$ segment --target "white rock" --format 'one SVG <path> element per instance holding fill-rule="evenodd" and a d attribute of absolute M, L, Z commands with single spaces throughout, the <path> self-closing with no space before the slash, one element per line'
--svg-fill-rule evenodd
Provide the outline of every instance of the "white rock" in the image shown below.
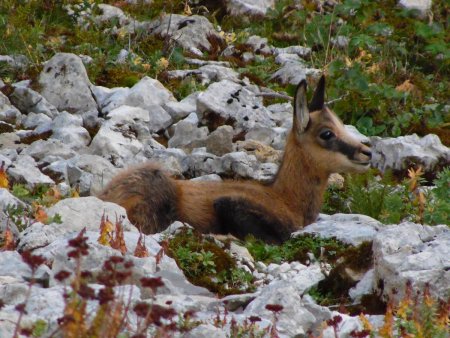
<path fill-rule="evenodd" d="M 44 69 L 41 73 L 39 79 L 39 83 L 42 89 L 40 94 L 44 97 L 60 111 L 66 110 L 71 113 L 79 113 L 93 109 L 97 109 L 97 105 L 92 95 L 90 88 L 90 82 L 81 59 L 77 55 L 68 53 L 57 53 L 45 64 Z"/>
<path fill-rule="evenodd" d="M 256 126 L 263 126 L 270 127 L 274 126 L 269 110 L 263 106 L 262 98 L 255 95 L 256 88 L 252 86 L 243 86 L 228 80 L 224 80 L 219 82 L 211 84 L 207 89 L 199 95 L 197 102 L 197 112 L 203 124 L 209 125 L 215 130 L 220 124 L 227 124 L 234 125 L 236 134 L 243 130 L 247 130 Z"/>
<path fill-rule="evenodd" d="M 90 195 L 94 195 L 100 192 L 118 171 L 111 163 L 104 158 L 96 155 L 82 154 L 73 157 L 67 160 L 60 160 L 54 161 L 42 169 L 55 177 L 59 177 L 60 180 L 64 180 L 66 184 L 77 188 L 81 196 Z M 43 161 L 45 163 L 45 157 Z"/>
<path fill-rule="evenodd" d="M 252 48 L 254 53 L 261 54 L 271 54 L 272 52 L 273 47 L 268 44 L 268 39 L 259 36 L 253 35 L 247 39 L 246 44 L 251 46 Z"/>
<path fill-rule="evenodd" d="M 32 156 L 37 162 L 42 161 L 45 157 L 50 156 L 59 158 L 64 159 L 68 159 L 74 157 L 77 153 L 59 140 L 50 138 L 46 140 L 38 140 L 34 142 L 23 150 L 20 154 Z"/>
<path fill-rule="evenodd" d="M 215 174 L 208 174 L 210 175 L 205 175 L 198 177 L 197 177 L 190 179 L 193 181 L 218 181 L 218 182 L 222 181 L 222 179 L 219 175 Z"/>
<path fill-rule="evenodd" d="M 369 137 L 366 136 L 359 132 L 358 130 L 355 126 L 351 125 L 344 125 L 346 131 L 348 132 L 355 138 L 359 141 L 363 143 L 370 143 L 370 141 Z"/>
<path fill-rule="evenodd" d="M 357 285 L 349 290 L 349 295 L 352 300 L 356 302 L 360 301 L 362 296 L 367 295 L 373 293 L 375 283 L 374 276 L 374 269 L 371 269 L 366 272 L 364 276 L 357 284 Z"/>
<path fill-rule="evenodd" d="M 175 14 L 170 14 L 154 21 L 150 25 L 149 30 L 151 34 L 159 36 L 163 38 L 168 34 L 174 42 L 186 50 L 191 51 L 200 56 L 203 56 L 200 50 L 211 51 L 212 47 L 208 39 L 210 35 L 221 41 L 222 37 L 217 33 L 213 26 L 206 17 L 197 15 L 186 16 Z"/>
<path fill-rule="evenodd" d="M 22 282 L 29 281 L 32 276 L 32 271 L 30 267 L 23 261 L 21 255 L 16 251 L 0 251 L 0 276 L 6 276 L 13 277 Z M 45 264 L 38 267 L 35 272 L 34 275 L 35 278 L 41 278 L 45 276 L 45 275 L 49 276 L 50 269 Z M 3 288 L 2 291 L 6 291 Z"/>
<path fill-rule="evenodd" d="M 351 333 L 354 331 L 361 331 L 364 329 L 363 325 L 358 317 L 354 317 L 350 316 L 334 311 L 333 311 L 331 315 L 333 319 L 336 315 L 342 318 L 342 321 L 338 324 L 336 329 L 337 335 L 335 333 L 334 328 L 330 326 L 326 328 L 323 332 L 323 338 L 344 338 L 351 337 Z"/>
<path fill-rule="evenodd" d="M 79 150 L 87 146 L 90 142 L 91 138 L 88 131 L 83 127 L 82 128 L 83 121 L 81 116 L 69 114 L 69 113 L 64 111 L 59 114 L 52 122 L 52 130 L 53 132 L 51 138 L 60 140 L 60 141 L 68 146 L 72 149 Z"/>
<path fill-rule="evenodd" d="M 15 125 L 20 123 L 22 116 L 21 112 L 15 107 L 13 106 L 7 96 L 5 96 L 1 91 L 0 93 L 0 121 L 1 121 Z"/>
<path fill-rule="evenodd" d="M 42 113 L 37 114 L 33 112 L 30 112 L 23 118 L 21 123 L 24 128 L 29 129 L 33 129 L 37 127 L 42 124 L 51 122 L 51 118 L 46 115 Z"/>
<path fill-rule="evenodd" d="M 255 156 L 254 155 L 250 155 L 245 152 L 233 152 L 225 155 L 221 158 L 222 168 L 224 173 L 228 173 L 230 175 L 239 177 L 244 178 L 255 178 L 259 164 Z"/>
<path fill-rule="evenodd" d="M 358 245 L 366 241 L 372 241 L 376 234 L 382 227 L 380 222 L 366 215 L 350 214 L 335 214 L 330 216 L 321 214 L 317 221 L 292 234 L 292 237 L 296 237 L 305 234 L 313 234 L 327 238 L 335 238 L 345 243 L 353 245 Z"/>
<path fill-rule="evenodd" d="M 260 316 L 269 319 L 273 318 L 273 313 L 266 309 L 266 305 L 271 304 L 281 305 L 284 308 L 278 313 L 277 328 L 279 333 L 288 337 L 292 337 L 301 335 L 305 335 L 308 330 L 312 327 L 316 320 L 312 314 L 302 306 L 302 301 L 297 291 L 285 281 L 280 281 L 280 282 L 272 284 L 262 290 L 260 295 L 247 306 L 244 313 L 249 316 Z"/>
<path fill-rule="evenodd" d="M 227 336 L 223 330 L 223 329 L 217 327 L 211 324 L 201 324 L 190 331 L 183 335 L 183 338 L 209 338 L 213 337 L 218 338 L 226 338 Z"/>
<path fill-rule="evenodd" d="M 200 80 L 201 84 L 206 85 L 212 82 L 216 82 L 224 80 L 228 80 L 236 82 L 240 82 L 239 75 L 236 71 L 231 68 L 218 65 L 205 65 L 197 69 L 191 70 L 176 70 L 168 72 L 169 78 L 179 78 L 183 79 L 189 76 L 194 76 Z"/>
<path fill-rule="evenodd" d="M 433 171 L 437 164 L 449 165 L 450 161 L 450 149 L 442 144 L 438 136 L 431 134 L 421 137 L 414 134 L 395 138 L 386 138 L 382 139 L 377 137 L 372 137 L 372 165 L 384 172 L 386 169 L 401 170 L 414 164 L 422 165 L 425 171 Z"/>
<path fill-rule="evenodd" d="M 7 172 L 14 182 L 23 183 L 30 189 L 32 189 L 37 185 L 53 185 L 54 181 L 49 177 L 45 175 L 39 170 L 35 161 L 31 156 L 25 155 L 19 155 L 16 161 L 8 168 Z"/>
<path fill-rule="evenodd" d="M 164 104 L 163 108 L 169 113 L 173 120 L 177 121 L 184 118 L 190 114 L 196 112 L 196 104 L 197 98 L 200 92 L 194 92 L 183 99 L 179 102 L 174 101 L 170 101 Z"/>
<path fill-rule="evenodd" d="M 432 0 L 400 0 L 399 3 L 400 6 L 405 8 L 408 9 L 413 10 L 413 9 L 418 11 L 420 17 L 425 17 L 427 13 L 427 12 L 431 10 L 432 2 Z"/>
<path fill-rule="evenodd" d="M 113 126 L 105 123 L 100 129 L 93 139 L 89 147 L 91 154 L 102 156 L 112 163 L 119 166 L 125 166 L 125 164 L 138 163 L 136 160 L 136 155 L 143 150 L 143 144 L 139 141 L 134 133 L 130 131 L 129 126 Z"/>
<path fill-rule="evenodd" d="M 14 91 L 10 97 L 15 106 L 24 114 L 28 114 L 32 112 L 36 114 L 44 114 L 50 118 L 54 118 L 58 113 L 56 107 L 46 100 L 42 95 L 35 91 L 29 88 L 25 87 L 15 87 Z"/>
<path fill-rule="evenodd" d="M 125 105 L 142 108 L 148 110 L 151 114 L 151 109 L 155 106 L 160 106 L 171 101 L 176 101 L 172 93 L 168 90 L 157 80 L 147 76 L 145 76 L 131 88 L 118 88 L 107 90 L 97 87 L 96 90 L 96 97 L 100 98 L 100 106 L 103 113 L 107 114 L 112 110 L 120 106 Z"/>
<path fill-rule="evenodd" d="M 280 48 L 276 48 L 274 49 L 274 53 L 275 55 L 286 54 L 296 54 L 301 57 L 303 58 L 308 57 L 311 53 L 311 48 L 307 47 L 299 46 L 288 46 L 290 47 Z"/>
<path fill-rule="evenodd" d="M 129 24 L 131 20 L 120 8 L 106 4 L 98 4 L 98 8 L 101 10 L 102 14 L 100 15 L 95 16 L 94 20 L 98 23 L 102 23 L 107 22 L 113 20 L 118 20 L 119 25 L 122 26 Z"/>
<path fill-rule="evenodd" d="M 62 222 L 61 224 L 54 223 L 46 225 L 38 222 L 31 225 L 21 234 L 18 247 L 22 250 L 27 250 L 45 246 L 53 242 L 60 236 L 74 232 L 79 233 L 84 227 L 88 230 L 98 230 L 103 215 L 107 216 L 114 224 L 117 218 L 122 221 L 124 228 L 128 230 L 137 231 L 137 229 L 131 224 L 126 216 L 126 212 L 124 208 L 116 204 L 102 201 L 95 197 L 81 197 L 79 198 L 70 198 L 62 200 L 47 210 L 48 217 L 52 217 L 57 214 L 61 216 Z"/>
<path fill-rule="evenodd" d="M 25 208 L 26 205 L 20 200 L 13 195 L 8 190 L 4 188 L 0 188 L 0 210 L 4 211 L 10 206 L 17 207 L 21 207 Z"/>
<path fill-rule="evenodd" d="M 270 80 L 277 81 L 284 85 L 290 84 L 297 85 L 300 81 L 305 80 L 310 77 L 317 78 L 320 76 L 321 72 L 319 69 L 309 68 L 300 62 L 286 62 L 281 68 L 271 75 Z"/>
<path fill-rule="evenodd" d="M 244 15 L 262 17 L 266 14 L 268 10 L 274 8 L 275 4 L 275 0 L 230 0 L 226 2 L 228 11 L 231 15 L 236 16 L 240 16 Z"/>
<path fill-rule="evenodd" d="M 178 122 L 174 128 L 174 135 L 170 138 L 168 143 L 169 147 L 174 148 L 180 148 L 186 151 L 190 151 L 194 148 L 201 147 L 206 144 L 206 139 L 209 133 L 208 128 L 204 127 L 199 128 L 195 125 L 183 120 Z"/>
<path fill-rule="evenodd" d="M 377 287 L 379 279 L 383 281 L 384 287 L 382 291 L 385 298 L 392 296 L 398 300 L 403 296 L 406 282 L 410 281 L 414 289 L 423 290 L 425 284 L 429 284 L 431 293 L 444 299 L 448 296 L 448 290 L 450 290 L 450 272 L 448 268 L 450 264 L 450 230 L 446 225 L 428 226 L 406 222 L 398 225 L 389 226 L 384 228 L 375 236 L 373 245 L 374 261 L 374 286 Z M 392 295 L 392 289 L 397 289 L 396 293 Z"/>
<path fill-rule="evenodd" d="M 219 127 L 208 136 L 206 140 L 206 151 L 215 155 L 220 156 L 229 153 L 233 151 L 233 127 L 226 125 Z"/>

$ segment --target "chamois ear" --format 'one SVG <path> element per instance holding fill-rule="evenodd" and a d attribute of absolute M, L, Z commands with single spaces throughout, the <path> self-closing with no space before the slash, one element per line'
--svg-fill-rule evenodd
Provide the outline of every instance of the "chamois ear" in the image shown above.
<path fill-rule="evenodd" d="M 294 100 L 294 116 L 293 127 L 295 131 L 299 134 L 303 133 L 306 129 L 308 125 L 310 118 L 307 102 L 306 92 L 307 90 L 307 85 L 305 80 L 302 80 L 299 84 L 296 89 Z"/>
<path fill-rule="evenodd" d="M 325 88 L 325 77 L 326 76 L 322 75 L 315 90 L 313 97 L 309 105 L 309 111 L 314 112 L 312 111 L 322 110 L 323 106 L 324 106 Z"/>

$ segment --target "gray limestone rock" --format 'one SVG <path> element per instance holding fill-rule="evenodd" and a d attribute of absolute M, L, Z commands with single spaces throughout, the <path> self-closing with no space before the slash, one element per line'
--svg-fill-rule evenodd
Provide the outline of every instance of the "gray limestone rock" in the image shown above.
<path fill-rule="evenodd" d="M 91 84 L 87 75 L 86 70 L 80 58 L 76 55 L 68 53 L 57 53 L 45 64 L 44 68 L 39 77 L 39 83 L 41 87 L 41 94 L 45 99 L 56 107 L 60 111 L 66 110 L 71 113 L 80 113 L 97 108 L 97 104 L 94 99 L 90 89 Z"/>
<path fill-rule="evenodd" d="M 93 90 L 102 112 L 106 114 L 112 110 L 120 106 L 125 105 L 142 108 L 148 110 L 155 105 L 160 106 L 171 101 L 176 102 L 176 100 L 171 92 L 164 87 L 158 80 L 145 76 L 131 88 L 117 88 L 109 89 L 102 87 L 97 87 Z"/>
<path fill-rule="evenodd" d="M 53 185 L 54 181 L 49 177 L 45 175 L 39 170 L 35 161 L 31 156 L 27 155 L 19 155 L 16 161 L 8 168 L 7 173 L 10 177 L 13 182 L 17 183 L 21 183 L 26 184 L 27 188 L 32 189 L 38 185 Z"/>
<path fill-rule="evenodd" d="M 59 113 L 56 107 L 46 100 L 42 95 L 35 91 L 30 88 L 17 86 L 19 87 L 15 87 L 14 91 L 11 95 L 10 98 L 14 105 L 24 114 L 34 113 L 37 114 L 43 114 L 47 116 L 52 119 Z"/>
<path fill-rule="evenodd" d="M 211 84 L 207 89 L 199 95 L 197 102 L 197 112 L 202 122 L 214 130 L 219 126 L 224 124 L 233 125 L 235 129 L 235 134 L 247 130 L 256 126 L 263 126 L 270 127 L 275 125 L 271 118 L 270 111 L 263 106 L 262 97 L 254 95 L 259 91 L 253 86 L 244 86 L 228 80 L 224 80 L 219 82 Z"/>
<path fill-rule="evenodd" d="M 236 71 L 231 68 L 220 65 L 211 65 L 207 64 L 197 69 L 189 70 L 174 70 L 168 72 L 169 78 L 183 79 L 190 76 L 194 76 L 204 85 L 208 84 L 212 82 L 216 82 L 224 80 L 228 80 L 236 82 L 240 82 L 239 75 Z"/>
<path fill-rule="evenodd" d="M 327 238 L 335 238 L 345 243 L 356 246 L 366 241 L 372 241 L 382 227 L 380 222 L 366 215 L 350 214 L 335 214 L 330 216 L 321 214 L 316 222 L 311 224 L 300 230 L 292 234 L 293 237 L 300 236 L 303 234 L 312 234 Z"/>
<path fill-rule="evenodd" d="M 372 165 L 384 172 L 386 169 L 399 170 L 404 170 L 413 165 L 421 165 L 426 172 L 432 172 L 438 165 L 445 166 L 450 164 L 450 149 L 442 144 L 438 136 L 431 134 L 421 137 L 415 134 L 394 138 L 385 138 L 371 137 L 372 147 Z"/>
<path fill-rule="evenodd" d="M 267 55 L 272 53 L 273 47 L 268 44 L 268 39 L 259 36 L 253 35 L 247 39 L 246 44 L 252 47 L 254 53 L 259 54 Z"/>
<path fill-rule="evenodd" d="M 150 23 L 149 32 L 153 35 L 155 35 L 165 39 L 168 34 L 173 41 L 184 49 L 202 57 L 202 51 L 211 51 L 212 46 L 208 39 L 209 36 L 213 36 L 217 41 L 222 41 L 222 37 L 216 32 L 213 26 L 206 17 L 197 15 L 186 16 L 175 14 L 169 14 Z"/>
<path fill-rule="evenodd" d="M 53 242 L 59 237 L 69 233 L 80 232 L 83 228 L 94 231 L 98 231 L 102 216 L 108 217 L 114 223 L 118 218 L 126 230 L 138 231 L 129 221 L 124 208 L 116 204 L 103 201 L 95 197 L 81 197 L 79 198 L 68 198 L 60 201 L 47 210 L 47 215 L 52 218 L 57 214 L 61 217 L 62 223 L 60 224 L 52 223 L 47 225 L 37 222 L 28 227 L 21 234 L 18 247 L 21 250 L 29 250 L 45 246 Z"/>
<path fill-rule="evenodd" d="M 397 3 L 402 7 L 411 10 L 416 10 L 418 13 L 420 17 L 425 18 L 427 13 L 431 10 L 432 2 L 432 0 L 401 0 Z"/>
<path fill-rule="evenodd" d="M 43 124 L 47 124 L 51 123 L 51 118 L 46 115 L 42 113 L 37 114 L 33 112 L 29 112 L 26 116 L 25 115 L 21 122 L 22 127 L 26 129 L 34 129 Z"/>
<path fill-rule="evenodd" d="M 302 58 L 306 58 L 310 56 L 311 52 L 311 48 L 307 47 L 299 46 L 288 46 L 290 47 L 280 48 L 276 48 L 274 49 L 274 53 L 275 55 L 286 54 L 296 54 Z"/>
<path fill-rule="evenodd" d="M 432 295 L 445 299 L 448 295 L 450 288 L 450 230 L 447 225 L 429 226 L 406 222 L 398 225 L 394 225 L 383 228 L 375 237 L 373 245 L 374 263 L 374 287 L 379 288 L 378 280 L 382 280 L 384 287 L 381 291 L 386 299 L 389 295 L 397 301 L 403 297 L 407 281 L 411 283 L 414 290 L 422 290 L 428 283 Z M 396 292 L 392 293 L 394 288 Z"/>
<path fill-rule="evenodd" d="M 232 143 L 233 135 L 233 127 L 225 125 L 219 127 L 208 136 L 206 140 L 206 151 L 215 155 L 220 156 L 224 155 L 233 151 L 233 141 Z"/>
<path fill-rule="evenodd" d="M 28 155 L 34 158 L 38 162 L 42 161 L 45 162 L 45 158 L 50 156 L 53 158 L 68 159 L 74 157 L 77 153 L 72 149 L 68 146 L 57 139 L 50 138 L 46 140 L 38 140 L 34 142 L 24 149 L 21 153 L 21 155 Z"/>
<path fill-rule="evenodd" d="M 271 75 L 270 80 L 279 82 L 284 85 L 290 84 L 297 85 L 300 81 L 305 80 L 310 77 L 316 78 L 318 79 L 322 72 L 318 69 L 310 68 L 306 66 L 301 62 L 286 62 L 281 68 Z"/>
<path fill-rule="evenodd" d="M 227 9 L 230 14 L 234 16 L 240 16 L 244 15 L 258 17 L 264 17 L 269 9 L 273 9 L 275 5 L 275 0 L 228 0 L 226 3 Z"/>
<path fill-rule="evenodd" d="M 28 58 L 24 55 L 20 54 L 16 55 L 0 55 L 0 64 L 5 63 L 10 67 L 17 70 L 24 70 L 28 66 L 29 62 Z"/>
<path fill-rule="evenodd" d="M 19 125 L 22 118 L 22 115 L 20 111 L 15 107 L 13 106 L 7 96 L 5 96 L 1 91 L 0 94 L 0 121 L 3 122 L 14 125 Z"/>
<path fill-rule="evenodd" d="M 194 92 L 183 99 L 179 102 L 174 101 L 170 101 L 164 104 L 163 107 L 170 115 L 174 121 L 178 121 L 186 117 L 190 114 L 196 112 L 196 104 L 197 98 L 200 92 Z"/>
<path fill-rule="evenodd" d="M 172 148 L 180 148 L 188 152 L 195 148 L 205 146 L 208 133 L 208 127 L 201 127 L 199 128 L 195 125 L 189 122 L 183 120 L 178 122 L 174 128 L 174 135 L 169 139 L 168 146 Z"/>
<path fill-rule="evenodd" d="M 13 207 L 21 207 L 26 208 L 26 207 L 25 203 L 13 195 L 8 190 L 4 188 L 0 188 L 0 211 L 5 211 L 8 207 L 12 206 Z"/>
<path fill-rule="evenodd" d="M 137 163 L 137 159 L 136 157 L 144 148 L 143 144 L 138 140 L 135 132 L 131 129 L 129 125 L 120 125 L 116 126 L 106 122 L 100 129 L 93 139 L 89 147 L 90 152 L 94 155 L 102 156 L 116 166 L 124 166 L 128 163 Z"/>
<path fill-rule="evenodd" d="M 283 281 L 269 285 L 264 288 L 258 297 L 247 306 L 244 313 L 250 316 L 258 316 L 269 319 L 273 318 L 273 313 L 266 308 L 267 305 L 280 305 L 284 308 L 277 314 L 277 329 L 279 333 L 286 337 L 292 337 L 304 335 L 315 323 L 316 319 L 312 313 L 302 306 L 302 301 L 300 296 L 296 289 L 287 282 Z"/>
<path fill-rule="evenodd" d="M 53 120 L 52 124 L 52 134 L 51 138 L 60 140 L 61 142 L 65 144 L 72 149 L 79 150 L 86 147 L 90 143 L 91 139 L 89 133 L 83 126 L 83 120 L 81 116 L 77 115 L 72 115 L 65 111 L 63 111 Z"/>

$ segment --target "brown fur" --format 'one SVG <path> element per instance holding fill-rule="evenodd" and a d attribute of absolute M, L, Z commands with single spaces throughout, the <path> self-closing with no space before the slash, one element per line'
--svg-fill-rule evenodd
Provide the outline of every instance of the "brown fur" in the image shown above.
<path fill-rule="evenodd" d="M 164 229 L 175 220 L 189 223 L 203 233 L 230 233 L 241 238 L 250 233 L 269 242 L 280 242 L 287 239 L 291 233 L 315 221 L 321 206 L 329 175 L 334 172 L 360 172 L 367 169 L 367 163 L 370 158 L 370 149 L 353 138 L 346 132 L 342 123 L 323 103 L 324 78 L 316 91 L 312 104 L 323 108 L 310 113 L 305 105 L 306 83 L 299 84 L 295 105 L 293 129 L 288 136 L 283 161 L 273 183 L 264 185 L 257 182 L 226 181 L 222 182 L 199 182 L 176 180 L 170 177 L 153 164 L 146 164 L 124 171 L 113 179 L 99 196 L 101 199 L 114 202 L 124 206 L 131 221 L 142 228 L 143 233 L 154 233 Z M 328 129 L 333 131 L 336 136 L 336 142 L 324 141 L 319 135 Z"/>

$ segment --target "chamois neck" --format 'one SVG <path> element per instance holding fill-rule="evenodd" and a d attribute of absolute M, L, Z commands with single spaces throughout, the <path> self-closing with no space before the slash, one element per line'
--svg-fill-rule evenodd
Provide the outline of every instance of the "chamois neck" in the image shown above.
<path fill-rule="evenodd" d="M 320 168 L 314 161 L 307 150 L 296 140 L 295 136 L 291 133 L 288 137 L 282 162 L 272 186 L 286 201 L 294 213 L 298 214 L 299 218 L 299 223 L 302 227 L 314 222 L 317 217 L 323 202 L 323 197 L 329 177 L 329 173 Z"/>

